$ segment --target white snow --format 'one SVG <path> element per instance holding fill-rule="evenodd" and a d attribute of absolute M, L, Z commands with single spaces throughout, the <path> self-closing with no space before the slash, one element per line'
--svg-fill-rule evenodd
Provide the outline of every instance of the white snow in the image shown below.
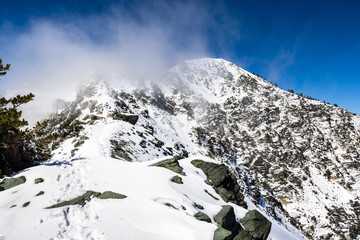
<path fill-rule="evenodd" d="M 193 216 L 199 211 L 193 206 L 195 202 L 204 207 L 204 211 L 211 219 L 221 210 L 221 206 L 226 204 L 205 181 L 206 177 L 200 169 L 196 168 L 190 163 L 194 158 L 180 160 L 180 164 L 186 174 L 182 177 L 184 184 L 178 184 L 170 182 L 170 178 L 178 174 L 164 168 L 148 166 L 159 160 L 131 163 L 106 157 L 91 157 L 85 158 L 70 159 L 61 161 L 49 160 L 42 165 L 27 169 L 13 177 L 26 176 L 27 182 L 0 193 L 0 238 L 12 240 L 33 239 L 150 239 L 159 240 L 180 239 L 212 239 L 217 224 L 198 221 Z M 122 199 L 93 199 L 83 207 L 75 205 L 52 209 L 45 208 L 62 201 L 69 200 L 83 194 L 88 190 L 100 192 L 109 191 L 125 194 L 128 198 Z M 296 239 L 296 237 L 272 220 L 273 227 L 270 235 L 271 239 Z M 243 217 L 247 210 L 230 203 L 234 207 L 238 218 Z M 35 185 L 34 180 L 40 177 L 45 181 Z M 204 189 L 220 199 L 216 200 L 207 194 Z M 176 209 L 163 205 L 167 203 L 173 205 Z M 41 191 L 45 191 L 44 195 L 34 196 Z M 21 206 L 29 200 L 30 204 L 26 207 Z M 199 156 L 198 158 L 208 161 L 212 160 Z"/>

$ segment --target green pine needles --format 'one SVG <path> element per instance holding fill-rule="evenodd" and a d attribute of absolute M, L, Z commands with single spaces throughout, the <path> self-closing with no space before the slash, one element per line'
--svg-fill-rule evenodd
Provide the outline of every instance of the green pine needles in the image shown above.
<path fill-rule="evenodd" d="M 25 134 L 25 131 L 20 130 L 21 127 L 28 125 L 27 121 L 21 118 L 22 112 L 17 109 L 19 106 L 33 100 L 35 94 L 29 93 L 29 94 L 22 96 L 19 95 L 13 98 L 8 99 L 4 98 L 0 98 L 0 144 L 12 144 Z"/>
<path fill-rule="evenodd" d="M 30 166 L 33 162 L 34 157 L 32 153 L 26 149 L 26 146 L 29 141 L 27 138 L 29 134 L 27 130 L 21 129 L 29 123 L 21 117 L 23 112 L 17 109 L 19 106 L 33 100 L 34 94 L 30 93 L 22 96 L 19 95 L 11 98 L 0 97 L 0 102 L 0 171 L 0 177 L 11 174 L 13 170 L 17 171 Z M 4 67 L 2 63 L 2 59 L 0 57 L 0 76 L 4 76 L 10 68 L 10 64 L 8 64 Z"/>

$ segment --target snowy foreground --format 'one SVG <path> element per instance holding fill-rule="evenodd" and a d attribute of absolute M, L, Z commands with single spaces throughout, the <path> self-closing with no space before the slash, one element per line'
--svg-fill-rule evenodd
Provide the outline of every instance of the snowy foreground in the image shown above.
<path fill-rule="evenodd" d="M 8 240 L 39 239 L 132 239 L 163 240 L 176 239 L 182 240 L 201 239 L 212 239 L 217 226 L 213 218 L 221 209 L 221 205 L 230 205 L 234 207 L 237 219 L 241 219 L 248 210 L 231 203 L 225 203 L 212 187 L 205 183 L 206 176 L 202 171 L 191 164 L 192 159 L 201 159 L 205 161 L 214 161 L 205 157 L 189 158 L 178 161 L 186 176 L 177 174 L 165 168 L 148 166 L 164 158 L 152 161 L 132 163 L 105 157 L 89 157 L 61 161 L 49 160 L 41 165 L 24 170 L 13 177 L 26 176 L 26 182 L 10 189 L 0 192 L 0 239 Z M 72 199 L 83 194 L 89 190 L 98 192 L 111 191 L 127 195 L 125 199 L 103 199 L 93 198 L 83 206 L 73 205 L 50 209 L 45 208 L 60 202 Z M 269 239 L 302 239 L 300 234 L 295 232 L 291 233 L 282 225 L 269 218 L 272 223 L 272 227 Z M 212 219 L 212 224 L 198 220 L 193 216 L 199 211 L 194 207 L 194 203 L 202 205 L 206 214 Z M 169 180 L 176 175 L 181 176 L 184 184 L 177 184 Z M 206 190 L 221 200 L 216 200 L 204 191 Z M 35 184 L 36 178 L 44 178 L 43 182 Z M 256 208 L 248 200 L 249 209 Z M 44 195 L 36 196 L 40 191 L 44 191 Z M 169 203 L 177 209 L 164 205 Z M 31 202 L 27 207 L 22 206 L 27 202 Z"/>

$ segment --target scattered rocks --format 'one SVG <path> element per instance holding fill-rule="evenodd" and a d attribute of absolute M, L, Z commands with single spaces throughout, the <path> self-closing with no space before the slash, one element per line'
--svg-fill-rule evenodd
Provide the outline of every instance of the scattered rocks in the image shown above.
<path fill-rule="evenodd" d="M 0 184 L 0 191 L 3 191 L 11 188 L 24 183 L 26 182 L 26 180 L 25 176 L 21 176 L 17 178 L 10 178 L 3 180 Z"/>
<path fill-rule="evenodd" d="M 178 156 L 174 156 L 173 158 L 157 162 L 149 166 L 154 166 L 167 168 L 168 169 L 176 173 L 183 175 L 185 175 L 185 174 L 182 170 L 182 169 L 179 164 L 178 160 L 182 158 Z"/>
<path fill-rule="evenodd" d="M 25 203 L 24 202 L 23 207 L 27 207 L 30 203 L 30 201 L 29 201 Z"/>
<path fill-rule="evenodd" d="M 200 160 L 193 160 L 191 163 L 196 167 L 202 169 L 208 179 L 205 182 L 212 186 L 216 192 L 220 195 L 223 200 L 227 202 L 231 202 L 240 206 L 247 208 L 247 204 L 244 200 L 244 196 L 240 191 L 240 186 L 238 185 L 236 177 L 229 171 L 228 167 L 223 164 L 218 164 L 207 162 Z"/>
<path fill-rule="evenodd" d="M 42 178 L 38 178 L 36 179 L 35 179 L 34 183 L 36 184 L 44 182 L 44 179 Z"/>
<path fill-rule="evenodd" d="M 182 178 L 178 176 L 175 176 L 171 178 L 170 181 L 178 184 L 183 184 Z"/>
<path fill-rule="evenodd" d="M 210 223 L 212 222 L 209 216 L 204 213 L 200 211 L 194 215 L 195 218 L 200 221 L 204 221 Z"/>
<path fill-rule="evenodd" d="M 9 208 L 13 208 L 17 206 L 18 205 L 13 205 Z"/>

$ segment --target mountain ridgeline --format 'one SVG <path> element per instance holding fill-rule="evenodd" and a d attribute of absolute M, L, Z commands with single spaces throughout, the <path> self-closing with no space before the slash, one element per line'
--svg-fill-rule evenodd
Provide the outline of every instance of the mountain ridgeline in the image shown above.
<path fill-rule="evenodd" d="M 93 81 L 84 86 L 73 102 L 60 102 L 58 111 L 34 128 L 33 133 L 37 139 L 39 152 L 45 156 L 52 155 L 52 159 L 61 159 L 88 156 L 105 156 L 133 162 L 144 161 L 170 155 L 190 156 L 205 155 L 229 166 L 236 177 L 244 195 L 254 203 L 264 209 L 268 215 L 283 223 L 291 223 L 310 239 L 359 239 L 360 229 L 360 138 L 360 117 L 344 109 L 300 96 L 288 91 L 283 90 L 227 61 L 220 59 L 197 59 L 181 63 L 165 71 L 161 80 L 145 82 L 142 88 L 128 88 L 114 89 L 104 81 Z"/>

